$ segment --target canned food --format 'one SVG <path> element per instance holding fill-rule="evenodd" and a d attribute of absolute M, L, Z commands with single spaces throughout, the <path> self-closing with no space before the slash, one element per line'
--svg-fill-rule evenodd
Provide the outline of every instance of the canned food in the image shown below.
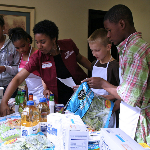
<path fill-rule="evenodd" d="M 55 104 L 55 113 L 59 113 L 64 114 L 64 104 Z"/>

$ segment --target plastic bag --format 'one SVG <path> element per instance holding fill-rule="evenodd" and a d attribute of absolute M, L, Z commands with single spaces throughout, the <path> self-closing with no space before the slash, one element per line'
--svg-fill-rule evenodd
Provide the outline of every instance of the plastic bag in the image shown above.
<path fill-rule="evenodd" d="M 66 107 L 66 111 L 67 110 L 75 114 L 80 116 L 85 124 L 92 129 L 95 130 L 99 131 L 102 128 L 108 128 L 109 122 L 112 112 L 114 105 L 114 103 L 109 100 L 107 100 L 101 96 L 93 93 L 93 92 L 89 87 L 87 83 L 88 82 L 83 82 L 79 87 L 75 93 L 73 94 Z"/>

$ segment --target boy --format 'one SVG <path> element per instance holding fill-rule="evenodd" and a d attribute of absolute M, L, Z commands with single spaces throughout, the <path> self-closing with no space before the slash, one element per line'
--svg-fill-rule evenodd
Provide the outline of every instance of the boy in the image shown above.
<path fill-rule="evenodd" d="M 111 43 L 107 37 L 107 30 L 101 28 L 96 30 L 95 30 L 88 39 L 89 46 L 92 52 L 93 56 L 95 56 L 97 60 L 96 60 L 92 62 L 92 77 L 100 77 L 104 79 L 110 83 L 116 86 L 118 86 L 120 81 L 119 80 L 119 63 L 112 57 L 110 52 L 111 48 Z M 92 91 L 110 100 L 116 101 L 114 96 L 109 94 L 106 90 L 102 89 L 96 89 L 92 88 Z M 114 112 L 110 121 L 109 128 L 118 127 L 118 111 L 117 113 L 117 125 L 115 125 L 115 114 Z M 119 105 L 116 105 L 115 106 L 113 112 L 117 110 L 115 109 L 119 109 Z M 117 104 L 119 102 L 115 103 Z M 120 100 L 116 100 L 118 101 Z"/>
<path fill-rule="evenodd" d="M 141 33 L 136 31 L 134 24 L 131 10 L 127 6 L 119 4 L 112 7 L 106 14 L 104 18 L 104 28 L 108 31 L 107 36 L 112 43 L 116 44 L 118 49 L 121 69 L 121 73 L 123 78 L 123 81 L 118 87 L 113 85 L 101 78 L 95 78 L 83 80 L 89 82 L 90 87 L 99 89 L 102 88 L 114 96 L 114 97 L 123 101 L 131 107 L 136 108 L 136 106 L 142 109 L 140 114 L 137 118 L 138 124 L 134 123 L 133 121 L 127 124 L 126 125 L 125 129 L 130 129 L 130 135 L 135 135 L 135 140 L 139 143 L 147 143 L 150 147 L 150 89 L 150 56 L 149 58 L 150 50 L 150 44 L 146 43 L 142 38 Z M 128 120 L 124 120 L 124 122 L 132 120 L 132 115 L 125 111 L 124 116 L 128 117 Z M 130 127 L 131 124 L 135 124 L 135 130 L 131 130 Z"/>

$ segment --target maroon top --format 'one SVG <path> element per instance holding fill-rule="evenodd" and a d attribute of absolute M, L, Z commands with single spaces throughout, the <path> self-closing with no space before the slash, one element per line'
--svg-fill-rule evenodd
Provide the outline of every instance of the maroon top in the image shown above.
<path fill-rule="evenodd" d="M 40 76 L 43 80 L 47 86 L 49 90 L 53 92 L 55 100 L 55 103 L 58 103 L 58 99 L 57 80 L 57 76 L 55 64 L 53 56 L 49 54 L 44 54 L 39 50 L 32 54 L 28 63 L 24 68 L 29 72 L 31 73 L 36 70 L 40 73 Z M 72 76 L 75 82 L 75 83 L 79 85 L 83 79 L 87 78 L 87 75 L 77 63 L 76 58 L 79 52 L 79 50 L 76 46 L 74 42 L 70 39 L 65 39 L 63 40 L 58 40 L 58 45 L 60 49 L 60 51 L 61 57 L 66 67 Z"/>

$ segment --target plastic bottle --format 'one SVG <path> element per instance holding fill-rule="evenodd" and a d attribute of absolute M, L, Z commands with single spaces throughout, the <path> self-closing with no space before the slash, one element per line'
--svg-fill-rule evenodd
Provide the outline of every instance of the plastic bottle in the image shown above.
<path fill-rule="evenodd" d="M 29 101 L 33 101 L 33 94 L 31 92 L 29 95 Z"/>
<path fill-rule="evenodd" d="M 24 99 L 25 101 L 24 95 L 21 95 L 20 98 L 19 111 L 21 114 L 24 109 L 26 105 L 24 103 Z"/>
<path fill-rule="evenodd" d="M 15 99 L 15 112 L 19 112 L 19 107 L 20 101 L 21 91 L 18 91 L 16 96 Z"/>
<path fill-rule="evenodd" d="M 27 136 L 33 134 L 37 134 L 40 130 L 39 121 L 40 123 L 40 116 L 38 108 L 36 108 L 33 101 L 27 101 L 27 105 L 26 106 L 21 114 L 21 135 L 22 137 Z"/>
<path fill-rule="evenodd" d="M 47 116 L 50 112 L 47 102 L 46 98 L 40 98 L 39 103 L 37 107 L 39 109 L 40 117 L 40 130 L 43 134 L 47 135 Z"/>
<path fill-rule="evenodd" d="M 21 94 L 22 93 L 24 93 L 24 103 L 26 106 L 27 101 L 26 90 L 22 90 Z"/>
<path fill-rule="evenodd" d="M 50 113 L 54 113 L 54 108 L 55 104 L 54 99 L 54 94 L 50 94 L 49 103 Z"/>

